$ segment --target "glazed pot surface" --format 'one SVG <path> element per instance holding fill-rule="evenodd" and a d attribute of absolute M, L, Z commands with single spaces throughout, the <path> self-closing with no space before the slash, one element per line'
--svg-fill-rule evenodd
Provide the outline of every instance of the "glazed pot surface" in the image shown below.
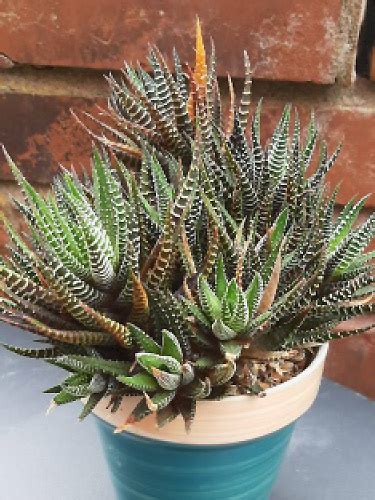
<path fill-rule="evenodd" d="M 116 492 L 119 500 L 240 500 L 267 500 L 277 476 L 278 471 L 293 430 L 294 423 L 265 437 L 230 445 L 212 446 L 186 445 L 153 440 L 128 433 L 114 434 L 112 427 L 101 419 L 97 419 L 99 430 Z"/>
<path fill-rule="evenodd" d="M 318 391 L 328 347 L 324 345 L 320 349 L 312 363 L 300 374 L 289 381 L 267 390 L 265 397 L 245 396 L 228 397 L 220 401 L 199 401 L 190 434 L 186 433 L 182 417 L 178 417 L 161 429 L 157 428 L 155 414 L 127 427 L 126 431 L 121 434 L 114 434 L 114 428 L 124 423 L 139 399 L 134 397 L 125 397 L 118 411 L 112 414 L 106 408 L 107 401 L 100 402 L 95 412 L 105 452 L 119 500 L 267 500 L 269 496 L 294 427 L 294 422 L 312 405 Z"/>

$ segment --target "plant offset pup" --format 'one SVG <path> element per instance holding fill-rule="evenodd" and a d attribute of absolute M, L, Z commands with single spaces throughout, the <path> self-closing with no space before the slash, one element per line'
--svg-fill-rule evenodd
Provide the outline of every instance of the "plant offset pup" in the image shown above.
<path fill-rule="evenodd" d="M 181 414 L 188 430 L 195 414 L 196 400 L 221 398 L 241 394 L 253 395 L 299 374 L 316 353 L 315 347 L 329 340 L 365 331 L 336 328 L 344 320 L 373 311 L 371 297 L 374 287 L 371 262 L 374 254 L 364 252 L 375 233 L 375 214 L 359 227 L 352 228 L 366 199 L 348 203 L 335 220 L 334 213 L 336 191 L 329 196 L 324 181 L 339 152 L 328 155 L 325 143 L 319 140 L 313 116 L 303 141 L 297 114 L 287 105 L 267 145 L 260 144 L 260 102 L 252 119 L 249 115 L 251 83 L 250 66 L 246 52 L 244 90 L 237 101 L 229 78 L 230 107 L 224 116 L 215 69 L 215 55 L 213 50 L 208 64 L 198 23 L 195 68 L 191 71 L 174 53 L 174 68 L 170 70 L 156 46 L 150 49 L 149 59 L 152 73 L 126 65 L 119 83 L 110 76 L 111 98 L 100 119 L 90 117 L 102 132 L 91 132 L 108 150 L 94 149 L 91 174 L 82 181 L 73 173 L 63 171 L 54 181 L 51 193 L 44 197 L 36 192 L 9 158 L 10 165 L 24 195 L 24 202 L 16 202 L 28 225 L 30 233 L 22 238 L 4 217 L 3 221 L 10 238 L 9 254 L 1 261 L 0 274 L 2 283 L 1 320 L 42 336 L 49 345 L 28 349 L 5 345 L 7 349 L 66 369 L 70 374 L 61 384 L 46 391 L 54 394 L 53 403 L 59 405 L 87 397 L 81 418 L 89 414 L 101 399 L 109 396 L 111 411 L 116 411 L 125 395 L 142 395 L 141 400 L 121 429 L 155 411 L 160 427 Z M 316 169 L 308 178 L 305 171 L 315 162 Z M 314 154 L 319 142 L 320 154 Z"/>

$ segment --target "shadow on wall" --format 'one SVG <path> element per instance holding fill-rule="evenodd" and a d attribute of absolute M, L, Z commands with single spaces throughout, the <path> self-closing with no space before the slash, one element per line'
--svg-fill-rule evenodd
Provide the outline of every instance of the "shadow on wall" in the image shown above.
<path fill-rule="evenodd" d="M 358 46 L 358 50 L 356 68 L 357 74 L 363 77 L 368 78 L 375 79 L 375 0 L 368 0 L 362 28 L 361 28 Z"/>

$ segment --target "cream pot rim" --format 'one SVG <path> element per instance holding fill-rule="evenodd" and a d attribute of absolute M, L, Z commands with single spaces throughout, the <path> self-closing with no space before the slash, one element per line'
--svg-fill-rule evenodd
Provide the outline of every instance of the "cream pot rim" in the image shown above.
<path fill-rule="evenodd" d="M 195 445 L 221 445 L 240 442 L 261 437 L 276 431 L 292 423 L 310 408 L 316 397 L 321 381 L 324 363 L 328 350 L 328 343 L 321 346 L 311 364 L 299 374 L 288 381 L 266 390 L 263 398 L 248 395 L 230 396 L 219 401 L 211 400 L 202 400 L 198 401 L 196 414 L 190 432 L 186 433 L 183 420 L 180 415 L 161 429 L 157 427 L 155 414 L 151 414 L 140 422 L 128 425 L 125 432 L 152 439 L 167 442 Z M 112 426 L 117 427 L 122 425 L 140 399 L 138 396 L 125 396 L 117 412 L 113 413 L 106 409 L 109 398 L 101 400 L 95 409 L 94 414 Z"/>

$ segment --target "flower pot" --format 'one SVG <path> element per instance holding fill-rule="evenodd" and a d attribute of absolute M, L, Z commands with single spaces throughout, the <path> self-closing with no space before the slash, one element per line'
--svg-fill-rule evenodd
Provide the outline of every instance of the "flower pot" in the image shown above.
<path fill-rule="evenodd" d="M 130 425 L 123 434 L 113 434 L 113 427 L 123 423 L 139 400 L 134 397 L 125 398 L 118 412 L 112 414 L 106 410 L 106 402 L 101 402 L 95 411 L 102 440 L 119 500 L 157 499 L 162 500 L 182 499 L 191 500 L 220 500 L 229 499 L 264 500 L 268 498 L 294 427 L 294 422 L 312 405 L 318 391 L 328 347 L 323 345 L 308 368 L 291 380 L 268 390 L 263 398 L 244 396 L 229 397 L 220 401 L 200 401 L 190 434 L 186 434 L 182 418 L 178 417 L 161 429 L 157 429 L 155 416 L 151 415 L 139 423 Z"/>

